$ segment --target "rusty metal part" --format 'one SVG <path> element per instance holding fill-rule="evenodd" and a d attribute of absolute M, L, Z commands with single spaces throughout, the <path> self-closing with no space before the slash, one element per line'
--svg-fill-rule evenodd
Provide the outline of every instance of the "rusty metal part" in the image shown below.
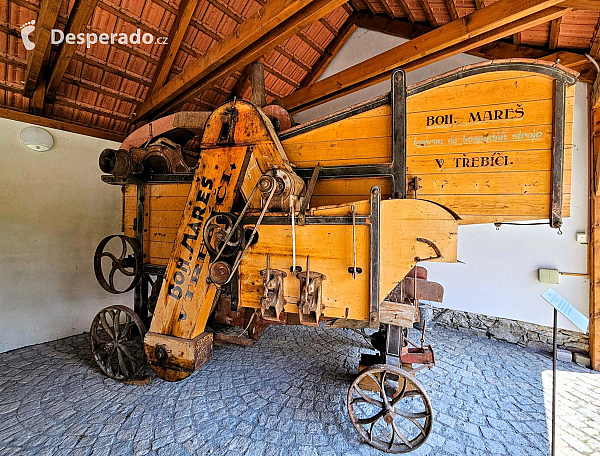
<path fill-rule="evenodd" d="M 99 244 L 94 255 L 94 271 L 97 279 L 101 286 L 107 291 L 114 294 L 119 294 L 127 292 L 133 289 L 142 277 L 143 268 L 142 257 L 137 241 L 133 238 L 122 235 L 112 235 L 103 239 Z M 123 275 L 129 277 L 133 277 L 131 284 L 123 290 L 118 290 L 115 285 L 114 280 L 117 271 Z M 122 243 L 122 249 L 119 258 L 110 252 L 105 252 L 104 250 L 109 242 L 115 238 L 119 238 Z M 108 275 L 108 281 L 105 277 L 102 268 L 102 258 L 107 257 L 111 259 L 111 269 Z M 128 255 L 128 246 L 132 249 L 133 254 Z"/>
<path fill-rule="evenodd" d="M 385 299 L 385 301 L 399 303 L 403 303 L 409 301 L 414 302 L 415 298 L 418 300 L 420 299 L 437 302 L 443 302 L 443 297 L 444 291 L 443 286 L 435 282 L 429 281 L 419 278 L 416 279 L 416 295 L 415 292 L 415 279 L 407 275 L 392 291 Z"/>
<path fill-rule="evenodd" d="M 207 120 L 211 112 L 203 111 L 183 111 L 163 117 L 162 117 L 140 127 L 127 136 L 121 145 L 120 149 L 128 150 L 134 147 L 140 147 L 158 137 L 166 137 L 182 145 L 194 136 L 202 134 Z"/>
<path fill-rule="evenodd" d="M 128 150 L 122 149 L 117 150 L 109 149 L 102 150 L 99 160 L 99 166 L 103 172 L 119 177 L 126 177 L 130 175 L 149 174 L 168 174 L 187 173 L 191 170 L 184 158 L 181 145 L 177 144 L 166 138 L 158 138 L 155 143 L 141 147 L 133 147 Z"/>
<path fill-rule="evenodd" d="M 275 321 L 279 321 L 281 313 L 283 312 L 285 303 L 284 292 L 284 284 L 283 280 L 288 274 L 284 271 L 270 268 L 270 255 L 267 253 L 267 268 L 260 271 L 263 281 L 263 295 L 260 302 L 260 307 L 261 317 L 266 320 Z"/>
<path fill-rule="evenodd" d="M 212 258 L 216 258 L 217 256 L 230 257 L 236 255 L 243 246 L 244 235 L 243 234 L 243 226 L 240 224 L 236 224 L 237 217 L 229 213 L 218 213 L 213 215 L 206 221 L 203 232 L 204 244 Z"/>
<path fill-rule="evenodd" d="M 417 262 L 424 261 L 428 261 L 442 258 L 441 252 L 440 251 L 438 247 L 431 241 L 427 239 L 423 238 L 417 238 L 417 242 L 421 242 L 426 244 L 434 250 L 436 256 L 432 256 L 427 258 L 421 258 L 417 256 L 415 257 L 415 261 Z"/>
<path fill-rule="evenodd" d="M 122 149 L 116 150 L 107 148 L 102 151 L 99 158 L 99 168 L 105 173 L 114 175 L 114 176 L 123 178 L 128 176 L 132 167 L 132 155 L 126 150 Z"/>
<path fill-rule="evenodd" d="M 423 387 L 411 374 L 399 368 L 380 364 L 363 370 L 357 377 L 349 388 L 347 399 L 348 412 L 352 423 L 359 434 L 368 444 L 380 450 L 391 453 L 404 453 L 419 448 L 426 440 L 432 431 L 433 415 L 430 400 Z"/>
<path fill-rule="evenodd" d="M 300 300 L 298 303 L 298 313 L 301 325 L 318 326 L 320 318 L 323 312 L 322 287 L 322 282 L 326 279 L 325 275 L 314 271 L 310 271 L 310 260 L 307 256 L 307 264 L 306 271 L 296 273 L 300 283 Z"/>
<path fill-rule="evenodd" d="M 309 208 L 311 199 L 315 189 L 319 174 L 322 168 L 321 163 L 317 163 L 312 172 L 312 174 L 307 188 L 300 208 L 298 217 L 299 221 L 299 225 L 304 225 L 306 212 Z"/>
<path fill-rule="evenodd" d="M 148 311 L 153 315 L 155 310 L 156 304 L 158 300 L 164 277 L 163 275 L 157 275 L 154 281 L 148 273 L 145 277 L 150 285 L 150 293 L 148 297 L 147 304 Z"/>
<path fill-rule="evenodd" d="M 402 347 L 401 356 L 401 360 L 403 364 L 422 364 L 432 368 L 435 364 L 435 358 L 433 350 L 431 346 L 414 347 L 410 347 L 407 345 Z"/>
<path fill-rule="evenodd" d="M 144 349 L 149 363 L 153 371 L 161 378 L 168 381 L 176 381 L 181 380 L 187 377 L 212 358 L 213 337 L 212 333 L 204 332 L 192 339 L 185 339 L 163 334 L 148 332 L 144 338 Z"/>
<path fill-rule="evenodd" d="M 305 185 L 303 180 L 293 172 L 281 169 L 273 169 L 271 173 L 260 177 L 258 183 L 258 188 L 261 194 L 261 204 L 264 208 L 269 197 L 273 185 L 277 186 L 268 206 L 269 210 L 280 210 L 284 212 L 289 212 L 291 208 L 291 201 L 298 198 L 304 191 Z M 267 179 L 271 176 L 271 180 Z"/>
<path fill-rule="evenodd" d="M 221 260 L 211 264 L 209 270 L 209 277 L 215 284 L 220 285 L 226 284 L 232 272 L 231 269 L 231 265 Z"/>
<path fill-rule="evenodd" d="M 131 309 L 120 305 L 114 305 L 101 310 L 96 316 L 92 322 L 90 330 L 90 343 L 92 355 L 97 365 L 108 377 L 122 381 L 129 380 L 137 376 L 146 364 L 146 359 L 143 346 L 143 341 L 146 330 L 144 323 Z"/>
<path fill-rule="evenodd" d="M 292 116 L 281 106 L 273 104 L 265 106 L 262 109 L 273 125 L 274 129 L 278 133 L 282 132 L 291 128 L 294 124 Z"/>

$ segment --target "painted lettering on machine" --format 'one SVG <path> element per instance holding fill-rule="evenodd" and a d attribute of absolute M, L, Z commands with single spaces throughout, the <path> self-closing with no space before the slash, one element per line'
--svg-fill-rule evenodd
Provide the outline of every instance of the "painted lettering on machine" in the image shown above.
<path fill-rule="evenodd" d="M 209 261 L 208 253 L 203 241 L 204 224 L 213 213 L 231 211 L 235 195 L 234 190 L 239 178 L 246 153 L 251 153 L 251 148 L 241 147 L 229 147 L 220 149 L 208 150 L 203 153 L 188 198 L 186 206 L 166 271 L 165 280 L 160 293 L 152 323 L 159 322 L 164 326 L 150 330 L 170 334 L 176 333 L 181 337 L 192 331 L 195 318 L 204 302 L 211 294 L 209 288 L 215 286 L 207 283 Z"/>

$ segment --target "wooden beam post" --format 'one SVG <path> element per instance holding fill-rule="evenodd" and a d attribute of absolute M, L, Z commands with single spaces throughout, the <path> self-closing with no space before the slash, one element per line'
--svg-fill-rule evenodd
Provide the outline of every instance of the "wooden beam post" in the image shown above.
<path fill-rule="evenodd" d="M 219 81 L 257 59 L 282 42 L 343 4 L 345 0 L 275 0 L 269 2 L 256 14 L 241 24 L 225 39 L 211 48 L 207 54 L 197 59 L 165 85 L 149 95 L 146 101 L 140 105 L 136 111 L 135 122 L 167 112 L 171 108 L 181 105 L 185 101 L 193 98 Z"/>
<path fill-rule="evenodd" d="M 564 14 L 569 10 L 551 7 L 561 0 L 524 0 L 517 2 L 510 0 L 502 0 L 445 25 L 327 78 L 307 87 L 294 92 L 283 99 L 283 105 L 287 110 L 298 111 L 355 91 L 381 81 L 388 77 L 395 68 L 402 67 L 406 70 L 411 63 L 411 69 L 419 68 L 428 64 L 471 49 L 555 18 Z"/>
<path fill-rule="evenodd" d="M 162 87 L 167 79 L 176 56 L 180 48 L 198 2 L 198 0 L 182 0 L 174 22 L 169 33 L 168 39 L 168 43 L 161 52 L 159 62 L 155 71 L 151 85 L 147 94 L 152 94 L 157 87 Z"/>
<path fill-rule="evenodd" d="M 42 2 L 35 25 L 34 38 L 35 47 L 31 50 L 27 52 L 27 66 L 24 78 L 24 97 L 31 97 L 35 89 L 47 50 L 51 46 L 50 42 L 51 38 L 51 29 L 53 29 L 57 20 L 62 0 L 47 0 Z"/>
<path fill-rule="evenodd" d="M 548 49 L 551 50 L 555 50 L 558 45 L 558 40 L 560 31 L 560 27 L 562 19 L 563 18 L 559 17 L 551 21 L 551 26 L 549 38 Z"/>
<path fill-rule="evenodd" d="M 600 372 L 600 193 L 600 186 L 598 180 L 600 173 L 600 165 L 598 161 L 600 154 L 600 75 L 588 90 L 589 112 L 588 116 L 589 128 L 589 157 L 588 161 L 589 187 L 589 227 L 588 256 L 588 270 L 590 282 L 589 315 L 590 322 L 589 327 L 589 341 L 591 368 Z"/>
<path fill-rule="evenodd" d="M 53 100 L 56 93 L 68 66 L 77 48 L 77 43 L 69 44 L 64 40 L 60 46 L 58 53 L 53 65 L 50 76 L 46 85 L 46 100 L 50 102 Z M 85 31 L 88 23 L 99 0 L 76 0 L 73 6 L 72 10 L 65 28 L 65 35 L 71 33 L 75 35 Z"/>
<path fill-rule="evenodd" d="M 251 83 L 252 91 L 251 98 L 251 102 L 261 108 L 266 105 L 265 82 L 265 68 L 263 59 L 259 59 L 258 61 L 252 63 L 251 68 L 251 77 L 252 79 Z"/>

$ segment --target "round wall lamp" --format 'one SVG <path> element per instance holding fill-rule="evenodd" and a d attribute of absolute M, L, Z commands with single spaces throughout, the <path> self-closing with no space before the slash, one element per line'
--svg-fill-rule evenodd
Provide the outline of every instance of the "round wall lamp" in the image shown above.
<path fill-rule="evenodd" d="M 52 148 L 54 141 L 50 133 L 44 129 L 36 126 L 31 126 L 23 129 L 20 135 L 21 142 L 28 148 L 38 152 L 43 152 Z"/>

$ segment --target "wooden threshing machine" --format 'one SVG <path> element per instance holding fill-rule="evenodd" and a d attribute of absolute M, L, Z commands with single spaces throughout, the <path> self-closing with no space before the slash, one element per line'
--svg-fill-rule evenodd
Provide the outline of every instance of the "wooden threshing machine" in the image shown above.
<path fill-rule="evenodd" d="M 349 389 L 347 406 L 353 425 L 368 444 L 389 452 L 407 452 L 424 443 L 432 428 L 432 412 L 429 399 L 414 373 L 435 363 L 432 347 L 408 339 L 408 331 L 419 318 L 418 299 L 442 302 L 443 287 L 427 280 L 427 271 L 420 265 L 428 261 L 456 262 L 458 225 L 548 219 L 550 227 L 560 229 L 562 218 L 569 215 L 573 102 L 576 74 L 558 65 L 526 60 L 474 64 L 406 88 L 404 71 L 393 72 L 390 93 L 316 120 L 291 128 L 289 115 L 278 105 L 261 109 L 243 100 L 230 100 L 211 113 L 182 112 L 151 122 L 132 133 L 118 150 L 103 150 L 100 159 L 104 182 L 122 186 L 124 198 L 123 221 L 124 234 L 107 237 L 99 244 L 95 258 L 96 274 L 102 286 L 113 293 L 135 289 L 134 311 L 120 305 L 103 309 L 93 321 L 90 339 L 95 360 L 106 375 L 119 380 L 133 379 L 148 362 L 158 377 L 175 382 L 188 376 L 211 358 L 213 342 L 251 344 L 270 323 L 367 329 L 377 355 L 363 355 L 360 373 Z M 246 329 L 247 337 L 206 331 L 207 322 Z M 119 289 L 119 274 L 132 281 Z M 112 242 L 119 242 L 118 253 L 110 253 Z"/>

